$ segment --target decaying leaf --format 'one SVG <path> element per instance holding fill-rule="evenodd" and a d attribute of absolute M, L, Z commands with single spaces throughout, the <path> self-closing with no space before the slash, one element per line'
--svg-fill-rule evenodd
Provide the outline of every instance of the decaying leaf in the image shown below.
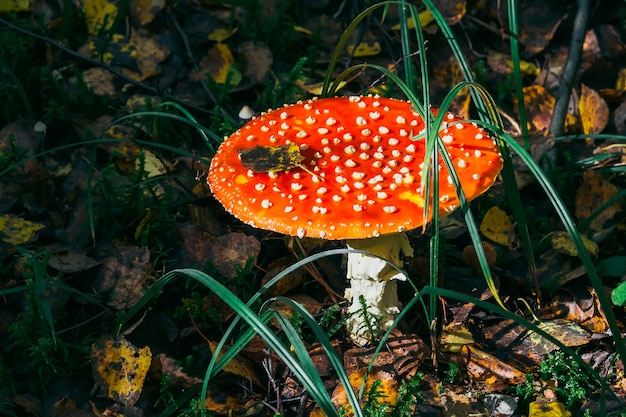
<path fill-rule="evenodd" d="M 221 84 L 238 85 L 241 80 L 241 73 L 234 68 L 235 59 L 230 49 L 226 44 L 221 43 L 217 43 L 207 50 L 207 55 L 199 62 L 200 70 L 190 75 L 189 79 L 196 80 L 202 80 L 206 78 L 206 72 L 210 75 L 215 82 Z"/>
<path fill-rule="evenodd" d="M 557 401 L 553 401 L 539 400 L 531 403 L 529 407 L 529 417 L 571 417 L 571 413 L 567 409 L 563 403 Z"/>
<path fill-rule="evenodd" d="M 8 0 L 6 1 L 0 1 L 0 13 L 15 12 L 23 12 L 32 9 L 32 0 Z"/>
<path fill-rule="evenodd" d="M 0 239 L 4 242 L 13 245 L 23 245 L 36 239 L 38 235 L 37 232 L 47 227 L 43 224 L 26 220 L 9 214 L 0 215 Z"/>
<path fill-rule="evenodd" d="M 164 8 L 166 4 L 166 0 L 130 0 L 130 11 L 132 16 L 134 20 L 140 24 L 141 26 L 145 26 L 151 23 L 159 12 Z"/>
<path fill-rule="evenodd" d="M 552 234 L 551 238 L 551 242 L 553 249 L 560 253 L 572 256 L 578 256 L 578 251 L 569 233 L 562 231 L 557 231 Z M 581 236 L 582 241 L 589 254 L 594 257 L 598 255 L 599 249 L 598 245 L 593 241 L 583 236 Z"/>
<path fill-rule="evenodd" d="M 375 381 L 381 381 L 375 392 L 379 403 L 391 406 L 395 406 L 398 398 L 398 384 L 392 373 L 381 370 L 373 370 L 368 376 L 366 367 L 352 373 L 349 377 L 350 385 L 357 394 L 367 374 L 367 380 L 365 386 L 365 397 L 371 392 Z M 354 417 L 354 411 L 348 400 L 345 387 L 340 384 L 334 390 L 332 396 L 332 401 L 337 408 L 341 407 L 345 409 L 345 417 Z M 366 398 L 361 398 L 361 404 L 364 404 Z M 314 416 L 314 412 L 310 415 Z"/>
<path fill-rule="evenodd" d="M 106 0 L 85 0 L 83 6 L 89 34 L 93 35 L 97 34 L 99 30 L 110 30 L 118 12 L 117 6 L 113 3 Z"/>
<path fill-rule="evenodd" d="M 583 134 L 596 134 L 602 132 L 608 123 L 609 117 L 609 109 L 606 101 L 602 98 L 598 92 L 584 85 L 581 86 L 581 92 L 578 105 Z"/>
<path fill-rule="evenodd" d="M 452 322 L 443 327 L 440 338 L 441 349 L 446 352 L 459 353 L 463 345 L 475 343 L 474 342 L 473 336 L 466 326 Z"/>
<path fill-rule="evenodd" d="M 239 355 L 230 361 L 224 366 L 223 371 L 236 375 L 246 380 L 250 380 L 258 386 L 263 386 L 255 372 L 254 368 L 251 361 Z M 209 341 L 209 345 L 212 353 L 215 353 L 218 343 L 213 341 Z M 224 352 L 228 350 L 228 346 L 225 346 L 220 353 L 218 357 L 220 358 L 223 356 Z"/>
<path fill-rule="evenodd" d="M 91 346 L 91 359 L 93 375 L 97 385 L 103 390 L 106 396 L 125 405 L 134 405 L 140 397 L 143 388 L 143 384 L 151 363 L 152 354 L 149 347 L 139 349 L 122 337 L 102 336 Z"/>
<path fill-rule="evenodd" d="M 555 99 L 543 86 L 537 85 L 533 85 L 529 86 L 523 87 L 524 103 L 529 121 L 531 125 L 530 128 L 531 132 L 536 133 L 543 133 L 549 130 L 551 121 L 551 117 L 555 103 Z"/>
<path fill-rule="evenodd" d="M 247 168 L 259 173 L 276 172 L 283 171 L 302 166 L 302 162 L 305 158 L 301 155 L 299 146 L 292 142 L 287 145 L 273 146 L 256 146 L 249 148 L 238 150 L 242 165 Z"/>
<path fill-rule="evenodd" d="M 125 309 L 131 307 L 138 302 L 147 290 L 147 281 L 151 278 L 152 266 L 152 262 L 150 258 L 150 250 L 145 247 L 128 246 L 116 248 L 116 254 L 105 259 L 96 280 L 93 285 L 96 290 L 101 293 L 107 293 L 108 297 L 107 305 L 117 309 Z"/>
<path fill-rule="evenodd" d="M 113 75 L 108 71 L 102 68 L 95 67 L 87 69 L 82 72 L 82 79 L 94 94 L 101 96 L 114 97 L 117 92 L 116 88 L 113 83 L 114 79 Z"/>
<path fill-rule="evenodd" d="M 584 220 L 590 216 L 603 206 L 619 192 L 615 186 L 605 179 L 597 172 L 593 170 L 587 170 L 583 175 L 583 183 L 576 192 L 576 217 L 580 220 Z M 589 225 L 591 229 L 597 232 L 603 231 L 609 221 L 613 219 L 616 214 L 622 211 L 622 209 L 618 201 L 602 211 Z"/>
<path fill-rule="evenodd" d="M 347 52 L 355 57 L 363 57 L 376 56 L 381 52 L 382 48 L 379 42 L 375 42 L 371 43 L 362 42 L 357 45 L 351 45 L 347 46 Z"/>
<path fill-rule="evenodd" d="M 514 225 L 507 214 L 503 210 L 496 206 L 492 206 L 486 213 L 480 226 L 480 232 L 486 237 L 497 243 L 508 247 L 512 247 L 515 240 L 515 234 Z"/>
<path fill-rule="evenodd" d="M 515 385 L 524 382 L 526 378 L 524 373 L 514 367 L 483 351 L 470 345 L 463 345 L 460 351 L 464 358 L 468 372 L 474 379 L 482 381 L 489 385 L 505 382 L 507 384 L 511 384 Z"/>
<path fill-rule="evenodd" d="M 182 367 L 178 365 L 176 360 L 162 353 L 160 353 L 153 358 L 152 365 L 150 371 L 151 378 L 156 377 L 160 379 L 166 374 L 169 379 L 169 387 L 171 388 L 186 389 L 203 381 L 199 378 L 190 376 L 184 371 Z"/>

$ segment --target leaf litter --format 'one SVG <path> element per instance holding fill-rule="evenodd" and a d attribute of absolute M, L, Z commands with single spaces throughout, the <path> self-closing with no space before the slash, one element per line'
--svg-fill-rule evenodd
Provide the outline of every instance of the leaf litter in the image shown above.
<path fill-rule="evenodd" d="M 28 306 L 26 292 L 13 291 L 36 282 L 60 296 L 51 303 L 62 329 L 59 339 L 87 337 L 81 331 L 104 311 L 119 314 L 135 305 L 165 270 L 194 267 L 208 271 L 245 300 L 257 288 L 304 255 L 333 247 L 329 244 L 305 245 L 296 250 L 279 237 L 240 225 L 215 206 L 205 185 L 196 181 L 209 154 L 201 142 L 193 142 L 194 131 L 142 118 L 120 123 L 118 118 L 163 103 L 162 91 L 184 104 L 222 136 L 243 122 L 230 114 L 247 104 L 257 115 L 269 106 L 268 90 L 279 103 L 293 102 L 319 90 L 320 76 L 343 28 L 357 10 L 308 2 L 304 14 L 289 16 L 276 3 L 263 8 L 259 27 L 274 25 L 275 35 L 246 25 L 250 10 L 206 3 L 167 6 L 162 2 L 133 1 L 122 23 L 118 3 L 92 0 L 81 5 L 87 37 L 73 47 L 83 56 L 104 64 L 68 62 L 50 50 L 46 60 L 58 68 L 55 81 L 72 100 L 85 88 L 98 111 L 90 113 L 87 106 L 57 105 L 63 117 L 44 107 L 39 125 L 21 119 L 7 120 L 0 133 L 1 168 L 12 167 L 0 177 L 2 252 L 8 273 L 1 281 L 0 334 L 17 344 L 14 324 L 39 305 Z M 433 408 L 444 414 L 486 412 L 481 400 L 521 383 L 556 346 L 534 332 L 511 321 L 489 317 L 476 304 L 445 302 L 435 344 L 419 311 L 404 320 L 376 356 L 364 390 L 376 389 L 386 405 L 394 406 L 400 384 L 426 372 L 422 385 L 426 400 L 414 407 Z M 624 149 L 620 140 L 565 141 L 566 151 L 549 133 L 559 82 L 568 50 L 568 39 L 560 33 L 572 18 L 560 2 L 520 4 L 520 38 L 523 48 L 524 103 L 528 112 L 531 149 L 536 160 L 556 150 L 595 169 L 575 169 L 571 164 L 558 180 L 569 184 L 563 197 L 584 229 L 583 242 L 602 270 L 616 306 L 624 304 L 624 248 L 623 177 Z M 175 393 L 197 386 L 226 324 L 233 316 L 231 307 L 198 288 L 182 286 L 151 307 L 168 319 L 143 322 L 123 336 L 106 336 L 116 325 L 113 320 L 90 331 L 91 385 L 99 386 L 91 408 L 68 390 L 51 402 L 56 413 L 83 413 L 92 408 L 99 414 L 141 408 L 148 416 L 163 380 Z M 533 211 L 538 277 L 543 293 L 543 307 L 535 309 L 538 327 L 585 354 L 606 358 L 597 362 L 607 372 L 622 372 L 604 343 L 610 337 L 607 322 L 594 289 L 588 287 L 571 238 L 561 230 L 530 177 L 523 183 L 524 201 Z M 580 72 L 582 78 L 570 100 L 566 132 L 623 134 L 626 106 L 623 40 L 615 25 L 608 20 L 587 30 Z M 217 416 L 245 410 L 250 416 L 274 411 L 319 413 L 288 370 L 257 336 L 211 384 L 204 407 Z M 500 41 L 487 40 L 506 26 L 506 9 L 457 1 L 437 2 L 451 25 L 462 33 L 474 70 L 486 69 L 483 83 L 499 97 L 498 106 L 515 122 L 517 106 L 507 85 L 512 70 L 510 57 Z M 497 255 L 490 266 L 508 306 L 521 315 L 530 313 L 518 299 L 535 300 L 518 242 L 516 223 L 496 186 L 489 202 L 479 203 L 480 232 Z M 265 295 L 288 295 L 318 319 L 342 291 L 341 260 L 327 260 L 292 273 Z M 393 53 L 398 35 L 398 18 L 391 9 L 388 16 L 351 38 L 343 61 L 378 63 L 398 72 L 406 63 Z M 440 277 L 441 284 L 488 301 L 491 297 L 476 266 L 462 257 L 469 240 L 466 228 L 454 226 Z M 427 31 L 433 100 L 436 104 L 461 76 L 428 12 L 418 14 Z M 373 349 L 349 346 L 340 330 L 330 336 L 356 391 L 361 386 L 373 356 Z M 305 339 L 318 373 L 323 377 L 334 404 L 352 413 L 327 357 L 314 342 Z M 545 390 L 527 405 L 529 415 L 567 415 L 568 410 Z M 342 93 L 387 92 L 388 86 L 373 85 L 380 75 L 363 72 L 341 85 Z M 427 259 L 428 236 L 414 235 L 417 255 L 406 262 L 413 281 L 426 283 L 417 258 Z M 44 268 L 55 279 L 32 268 L 18 269 L 25 250 L 31 253 L 52 252 Z M 167 321 L 177 322 L 170 329 L 174 336 L 137 344 L 141 326 L 153 332 Z M 34 395 L 9 398 L 20 410 L 45 410 L 44 401 Z M 473 116 L 468 94 L 459 96 L 452 106 L 465 117 Z M 457 383 L 443 382 L 445 365 L 455 363 L 462 375 Z M 41 155 L 59 146 L 106 137 L 94 148 L 87 145 Z M 302 74 L 288 74 L 299 57 L 309 55 Z M 222 113 L 220 123 L 200 111 L 207 107 Z M 12 2 L 9 11 L 34 10 L 23 2 Z M 189 152 L 184 158 L 168 151 L 157 142 Z M 15 352 L 6 342 L 0 345 L 4 359 Z M 519 137 L 521 129 L 512 122 L 507 129 Z M 290 169 L 290 163 L 279 162 L 269 168 Z M 291 310 L 275 305 L 286 316 L 296 320 Z M 278 26 L 272 18 L 282 13 L 284 18 Z M 52 32 L 60 20 L 42 29 Z M 178 364 L 191 356 L 189 367 Z M 623 397 L 619 380 L 614 389 Z"/>

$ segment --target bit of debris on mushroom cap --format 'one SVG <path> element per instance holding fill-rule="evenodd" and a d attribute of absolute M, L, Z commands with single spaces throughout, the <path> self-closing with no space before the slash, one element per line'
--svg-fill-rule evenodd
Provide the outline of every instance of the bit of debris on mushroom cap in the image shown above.
<path fill-rule="evenodd" d="M 419 114 L 412 111 L 410 102 L 386 98 L 353 96 L 310 100 L 267 112 L 249 122 L 222 143 L 212 161 L 207 180 L 214 195 L 231 214 L 253 226 L 294 236 L 333 239 L 358 239 L 405 231 L 421 226 L 426 198 L 421 187 L 421 174 L 425 152 L 425 139 L 410 139 L 424 131 L 425 125 Z M 459 123 L 460 118 L 450 113 L 445 118 L 440 134 L 460 177 L 466 196 L 470 201 L 492 185 L 502 166 L 501 158 L 496 144 L 483 129 L 472 123 Z M 258 146 L 276 147 L 294 142 L 299 146 L 305 168 L 295 167 L 281 171 L 256 172 L 242 165 L 239 154 L 242 149 Z M 440 167 L 439 206 L 442 212 L 452 211 L 460 204 L 447 170 L 441 161 Z"/>

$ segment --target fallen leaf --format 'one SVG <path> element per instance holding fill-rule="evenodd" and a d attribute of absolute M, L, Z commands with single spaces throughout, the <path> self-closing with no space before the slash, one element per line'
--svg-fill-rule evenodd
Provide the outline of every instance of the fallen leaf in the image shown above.
<path fill-rule="evenodd" d="M 539 85 L 523 86 L 524 105 L 526 109 L 531 131 L 533 133 L 543 133 L 548 131 L 550 127 L 551 117 L 556 99 L 549 93 L 547 89 Z"/>
<path fill-rule="evenodd" d="M 512 247 L 515 240 L 515 233 L 514 226 L 509 217 L 503 210 L 496 206 L 494 206 L 488 210 L 483 219 L 480 226 L 480 232 L 486 237 L 497 243 L 508 247 Z"/>
<path fill-rule="evenodd" d="M 271 71 L 274 61 L 273 54 L 267 45 L 266 45 L 251 41 L 241 43 L 237 50 L 243 61 L 244 65 L 243 75 L 249 78 L 255 83 L 265 83 Z"/>
<path fill-rule="evenodd" d="M 190 80 L 202 80 L 206 78 L 206 73 L 210 74 L 211 78 L 218 84 L 238 85 L 241 80 L 241 73 L 234 68 L 235 59 L 229 47 L 226 44 L 218 43 L 207 50 L 207 55 L 203 57 L 199 65 L 200 69 L 189 76 Z"/>
<path fill-rule="evenodd" d="M 472 377 L 489 385 L 503 382 L 515 385 L 523 383 L 526 379 L 525 374 L 516 368 L 481 350 L 470 345 L 462 345 L 460 352 L 465 360 L 467 370 Z"/>
<path fill-rule="evenodd" d="M 118 10 L 115 4 L 106 0 L 85 0 L 83 4 L 83 9 L 87 23 L 88 33 L 91 35 L 95 35 L 100 31 L 106 31 L 110 29 L 117 15 Z"/>
<path fill-rule="evenodd" d="M 578 251 L 569 233 L 562 231 L 557 231 L 552 234 L 551 241 L 552 248 L 559 253 L 571 256 L 578 256 Z M 582 241 L 589 254 L 594 257 L 598 255 L 599 249 L 598 245 L 593 241 L 585 236 L 581 236 Z"/>
<path fill-rule="evenodd" d="M 4 214 L 0 216 L 0 238 L 2 241 L 11 245 L 24 245 L 37 239 L 38 231 L 47 227 L 43 224 L 27 220 L 8 214 Z"/>
<path fill-rule="evenodd" d="M 164 9 L 166 2 L 165 0 L 130 0 L 130 12 L 132 16 L 134 21 L 138 22 L 140 26 L 145 26 L 151 23 L 159 12 Z"/>
<path fill-rule="evenodd" d="M 93 375 L 97 385 L 104 391 L 107 397 L 125 405 L 134 405 L 140 397 L 143 387 L 144 381 L 150 367 L 152 355 L 149 346 L 139 349 L 121 336 L 116 337 L 104 336 L 95 341 L 91 348 L 91 359 Z"/>
<path fill-rule="evenodd" d="M 251 258 L 257 258 L 260 252 L 260 242 L 252 236 L 245 235 L 244 233 L 230 233 L 211 239 L 209 250 L 209 254 L 207 260 L 211 262 L 220 275 L 230 278 L 234 278 L 238 276 L 242 266 L 246 264 Z"/>
<path fill-rule="evenodd" d="M 376 56 L 381 52 L 382 48 L 379 42 L 368 43 L 366 42 L 362 42 L 357 45 L 348 45 L 347 50 L 348 54 L 352 55 L 355 57 L 365 57 Z"/>
<path fill-rule="evenodd" d="M 120 310 L 130 308 L 138 302 L 147 290 L 146 282 L 151 278 L 152 266 L 152 262 L 150 258 L 150 250 L 146 247 L 141 247 L 130 246 L 126 247 L 117 247 L 115 256 L 111 256 L 105 259 L 101 268 L 93 285 L 95 290 L 101 293 L 107 293 L 108 297 L 107 305 Z"/>
<path fill-rule="evenodd" d="M 95 95 L 113 97 L 117 94 L 117 90 L 113 83 L 114 78 L 111 72 L 99 67 L 95 67 L 87 69 L 82 72 L 82 80 Z"/>
<path fill-rule="evenodd" d="M 550 401 L 541 400 L 530 403 L 529 408 L 529 417 L 571 417 L 571 413 L 568 411 L 563 403 L 556 401 Z"/>
<path fill-rule="evenodd" d="M 597 172 L 593 170 L 587 170 L 583 175 L 583 183 L 576 192 L 576 207 L 575 211 L 576 217 L 580 220 L 586 219 L 602 207 L 619 192 L 616 186 L 615 186 L 605 179 Z M 588 225 L 592 230 L 598 232 L 603 231 L 607 223 L 614 218 L 616 214 L 623 211 L 618 201 L 606 208 Z"/>
<path fill-rule="evenodd" d="M 256 374 L 252 362 L 246 358 L 238 355 L 227 363 L 222 369 L 225 372 L 236 375 L 246 380 L 250 380 L 258 386 L 263 386 L 263 385 Z M 213 355 L 219 343 L 213 341 L 209 341 L 209 346 Z M 224 346 L 219 355 L 218 359 L 222 357 L 224 353 L 228 350 L 229 346 Z"/>
<path fill-rule="evenodd" d="M 605 100 L 600 96 L 598 92 L 582 84 L 578 106 L 583 133 L 588 134 L 596 134 L 602 132 L 608 123 L 609 117 L 609 109 Z"/>
<path fill-rule="evenodd" d="M 79 253 L 71 252 L 61 254 L 55 254 L 51 256 L 48 265 L 57 270 L 64 273 L 75 273 L 85 271 L 94 267 L 100 264 L 100 262 L 93 258 Z"/>
<path fill-rule="evenodd" d="M 33 3 L 31 0 L 9 0 L 7 1 L 0 1 L 0 13 L 15 12 L 22 12 L 27 11 L 32 9 Z"/>
<path fill-rule="evenodd" d="M 464 345 L 475 343 L 474 342 L 473 336 L 466 326 L 452 322 L 443 327 L 440 337 L 440 344 L 442 351 L 454 353 L 459 353 Z"/>
<path fill-rule="evenodd" d="M 355 393 L 358 393 L 363 381 L 367 375 L 364 394 L 360 401 L 362 406 L 371 392 L 375 382 L 380 380 L 380 384 L 375 391 L 376 398 L 381 405 L 395 406 L 398 398 L 398 384 L 393 375 L 389 372 L 381 370 L 373 370 L 368 376 L 367 373 L 367 368 L 362 368 L 357 371 L 352 373 L 349 377 L 351 387 Z M 345 417 L 354 417 L 354 411 L 348 400 L 346 389 L 341 383 L 334 390 L 332 396 L 332 402 L 338 408 L 343 408 L 345 411 Z"/>

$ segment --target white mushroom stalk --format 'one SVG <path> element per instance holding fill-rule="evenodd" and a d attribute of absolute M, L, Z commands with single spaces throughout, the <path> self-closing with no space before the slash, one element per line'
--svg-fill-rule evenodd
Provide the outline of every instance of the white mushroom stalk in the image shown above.
<path fill-rule="evenodd" d="M 214 195 L 230 213 L 252 226 L 293 236 L 348 241 L 349 247 L 376 254 L 401 268 L 401 254 L 411 256 L 413 252 L 404 232 L 423 225 L 425 199 L 421 180 L 423 161 L 426 150 L 424 141 L 411 139 L 425 131 L 425 125 L 419 114 L 413 111 L 409 102 L 385 98 L 353 96 L 310 100 L 267 112 L 249 122 L 222 143 L 212 161 L 207 180 Z M 371 340 L 370 329 L 388 330 L 401 308 L 396 291 L 397 281 L 407 278 L 380 258 L 350 253 L 348 263 L 346 298 L 351 301 L 347 329 L 353 341 L 362 345 Z M 447 114 L 439 133 L 460 177 L 466 198 L 470 201 L 492 185 L 502 166 L 497 146 L 484 130 L 471 123 L 463 123 L 454 114 Z M 439 207 L 443 214 L 460 205 L 446 166 L 440 165 Z M 364 298 L 367 315 L 378 319 L 364 323 L 360 298 Z"/>

